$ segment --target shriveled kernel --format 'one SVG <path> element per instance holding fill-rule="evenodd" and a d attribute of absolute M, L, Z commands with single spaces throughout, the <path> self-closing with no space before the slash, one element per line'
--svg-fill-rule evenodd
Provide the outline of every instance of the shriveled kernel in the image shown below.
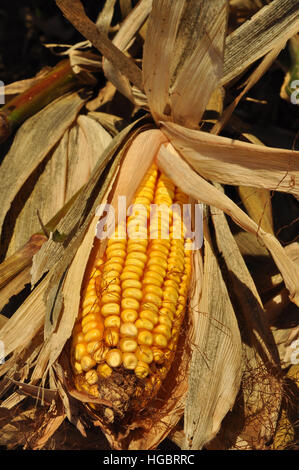
<path fill-rule="evenodd" d="M 138 332 L 138 336 L 137 338 L 138 344 L 147 345 L 149 346 L 153 344 L 153 337 L 152 333 L 146 330 L 145 330 Z"/>
<path fill-rule="evenodd" d="M 107 352 L 108 354 L 109 348 L 105 345 L 101 344 L 99 349 L 98 349 L 93 353 L 93 357 L 96 362 L 99 363 L 103 362 L 105 359 Z"/>
<path fill-rule="evenodd" d="M 153 354 L 153 358 L 156 363 L 161 364 L 163 363 L 165 358 L 165 354 L 164 351 L 154 346 L 152 349 Z"/>
<path fill-rule="evenodd" d="M 117 346 L 119 339 L 119 332 L 117 328 L 111 327 L 109 328 L 107 328 L 104 333 L 104 337 L 105 343 L 109 346 L 113 347 Z"/>
<path fill-rule="evenodd" d="M 146 318 L 139 318 L 135 323 L 137 329 L 145 329 L 151 331 L 149 330 L 153 330 L 154 326 L 154 325 L 151 321 Z"/>
<path fill-rule="evenodd" d="M 112 327 L 119 328 L 120 326 L 121 320 L 119 316 L 117 315 L 111 315 L 107 317 L 106 317 L 104 321 L 104 326 L 107 328 Z"/>
<path fill-rule="evenodd" d="M 119 342 L 119 348 L 120 348 L 122 352 L 132 352 L 136 351 L 137 347 L 137 343 L 134 339 L 130 338 L 122 338 Z"/>
<path fill-rule="evenodd" d="M 118 367 L 121 365 L 122 361 L 122 352 L 118 349 L 111 349 L 107 354 L 105 359 L 107 363 L 110 367 Z"/>
<path fill-rule="evenodd" d="M 137 327 L 134 323 L 130 322 L 126 322 L 128 323 L 122 323 L 120 327 L 120 333 L 121 335 L 126 337 L 133 338 L 137 336 L 138 331 Z"/>
<path fill-rule="evenodd" d="M 126 310 L 122 310 L 121 315 L 121 320 L 126 323 L 128 322 L 130 323 L 134 323 L 137 318 L 138 318 L 138 314 L 136 310 L 130 309 L 124 309 Z"/>
<path fill-rule="evenodd" d="M 149 374 L 150 370 L 148 364 L 142 361 L 138 361 L 137 365 L 134 371 L 135 371 L 136 376 L 143 379 L 144 378 Z"/>
<path fill-rule="evenodd" d="M 149 364 L 153 361 L 154 357 L 153 353 L 152 348 L 146 345 L 139 345 L 135 353 L 138 360 L 145 362 Z"/>
<path fill-rule="evenodd" d="M 112 372 L 112 368 L 107 364 L 103 363 L 98 365 L 97 370 L 98 373 L 101 377 L 106 378 L 110 376 Z"/>
<path fill-rule="evenodd" d="M 128 352 L 124 352 L 122 356 L 123 364 L 124 368 L 130 370 L 134 370 L 137 365 L 138 361 L 138 360 L 135 354 L 133 353 Z"/>
<path fill-rule="evenodd" d="M 94 370 L 90 370 L 86 372 L 85 377 L 86 380 L 89 385 L 93 385 L 97 383 L 98 381 L 98 375 L 96 371 Z"/>
<path fill-rule="evenodd" d="M 110 302 L 112 303 L 108 303 L 102 306 L 101 310 L 101 314 L 106 317 L 107 316 L 111 315 L 120 314 L 120 306 L 119 304 L 115 302 Z"/>
<path fill-rule="evenodd" d="M 86 354 L 81 359 L 81 364 L 83 371 L 87 372 L 87 371 L 91 369 L 96 365 L 96 361 L 90 356 Z"/>
<path fill-rule="evenodd" d="M 89 354 L 93 355 L 93 353 L 95 353 L 98 348 L 99 350 L 101 343 L 98 341 L 91 341 L 86 345 L 86 349 Z"/>
<path fill-rule="evenodd" d="M 95 328 L 90 330 L 85 334 L 84 338 L 87 343 L 91 342 L 92 341 L 97 341 L 103 338 L 103 333 L 102 329 L 96 328 Z"/>

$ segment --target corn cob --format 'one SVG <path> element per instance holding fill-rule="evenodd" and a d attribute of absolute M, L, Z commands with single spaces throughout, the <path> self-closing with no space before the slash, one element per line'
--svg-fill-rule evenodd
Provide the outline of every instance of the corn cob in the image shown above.
<path fill-rule="evenodd" d="M 153 165 L 147 173 L 134 198 L 133 206 L 138 209 L 126 220 L 127 238 L 123 226 L 118 226 L 113 235 L 108 241 L 104 256 L 96 260 L 82 295 L 78 319 L 73 331 L 71 351 L 71 355 L 76 387 L 95 397 L 101 397 L 106 385 L 116 382 L 124 384 L 119 377 L 126 378 L 125 385 L 127 390 L 126 399 L 136 405 L 138 396 L 143 398 L 137 402 L 139 407 L 156 394 L 170 367 L 176 348 L 186 305 L 188 288 L 191 271 L 191 252 L 187 250 L 183 224 L 176 212 L 169 209 L 172 204 L 176 204 L 181 208 L 188 199 L 174 184 Z M 166 208 L 166 218 L 158 211 L 150 219 L 149 229 L 150 208 L 153 203 L 160 207 Z M 169 227 L 169 234 L 167 238 L 162 230 Z M 131 380 L 131 392 L 129 388 L 127 379 Z M 133 237 L 138 229 L 139 238 Z"/>

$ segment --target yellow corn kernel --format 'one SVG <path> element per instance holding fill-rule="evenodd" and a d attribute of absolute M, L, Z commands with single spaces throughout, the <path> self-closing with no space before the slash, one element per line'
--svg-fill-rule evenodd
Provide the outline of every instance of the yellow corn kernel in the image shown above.
<path fill-rule="evenodd" d="M 137 273 L 129 270 L 124 270 L 121 275 L 120 278 L 121 281 L 123 282 L 127 280 L 134 280 L 138 281 L 140 278 L 141 277 L 140 274 Z"/>
<path fill-rule="evenodd" d="M 120 306 L 118 303 L 114 302 L 110 302 L 102 306 L 101 310 L 101 314 L 105 317 L 111 315 L 115 315 L 120 314 Z"/>
<path fill-rule="evenodd" d="M 152 348 L 146 345 L 139 345 L 135 353 L 138 360 L 145 362 L 149 364 L 153 361 L 154 357 L 153 353 Z"/>
<path fill-rule="evenodd" d="M 134 323 L 138 317 L 138 314 L 136 310 L 130 309 L 126 309 L 121 311 L 121 320 L 125 323 Z"/>
<path fill-rule="evenodd" d="M 93 368 L 96 364 L 96 361 L 89 355 L 85 354 L 81 359 L 81 366 L 83 370 L 84 371 L 86 372 Z"/>
<path fill-rule="evenodd" d="M 159 318 L 157 313 L 152 311 L 152 310 L 143 309 L 140 313 L 140 319 L 146 319 L 150 321 L 153 325 L 156 325 L 158 322 L 158 318 Z"/>
<path fill-rule="evenodd" d="M 172 323 L 173 323 L 169 316 L 164 314 L 165 315 L 160 315 L 159 318 L 159 324 L 167 326 L 170 330 L 172 327 Z"/>
<path fill-rule="evenodd" d="M 144 292 L 147 293 L 152 293 L 161 298 L 162 298 L 163 292 L 163 291 L 160 287 L 153 285 L 146 285 L 144 289 Z"/>
<path fill-rule="evenodd" d="M 94 304 L 95 302 L 96 304 L 98 300 L 96 295 L 89 295 L 91 296 L 87 296 L 84 300 L 82 304 L 82 307 L 83 309 Z"/>
<path fill-rule="evenodd" d="M 81 343 L 80 343 L 76 345 L 75 350 L 75 359 L 79 362 L 86 353 L 86 348 L 85 344 Z"/>
<path fill-rule="evenodd" d="M 130 266 L 132 266 L 140 268 L 142 271 L 144 268 L 145 262 L 141 260 L 136 256 L 135 258 L 131 257 L 126 259 L 125 267 L 128 268 Z M 136 254 L 137 256 L 137 253 Z"/>
<path fill-rule="evenodd" d="M 72 341 L 73 345 L 75 345 L 79 343 L 82 343 L 84 341 L 84 337 L 83 333 L 79 332 L 81 333 L 79 333 L 74 336 Z M 81 328 L 81 325 L 80 326 Z"/>
<path fill-rule="evenodd" d="M 139 318 L 135 323 L 136 326 L 138 330 L 141 329 L 145 329 L 150 331 L 153 330 L 154 326 L 154 325 L 151 321 L 146 318 Z"/>
<path fill-rule="evenodd" d="M 136 337 L 138 333 L 138 331 L 137 327 L 134 323 L 130 322 L 126 322 L 128 323 L 122 323 L 120 327 L 120 334 L 125 337 L 132 338 Z"/>
<path fill-rule="evenodd" d="M 156 273 L 153 271 L 146 271 L 144 275 L 143 284 L 144 285 L 155 285 L 159 287 L 163 284 L 163 277 L 157 273 Z"/>
<path fill-rule="evenodd" d="M 116 271 L 120 273 L 121 272 L 123 268 L 123 264 L 122 263 L 114 262 L 113 259 L 105 263 L 103 270 L 103 274 L 110 271 Z"/>
<path fill-rule="evenodd" d="M 96 350 L 100 348 L 101 344 L 99 341 L 91 341 L 86 345 L 86 349 L 88 353 L 89 354 L 93 355 L 96 351 Z"/>
<path fill-rule="evenodd" d="M 123 299 L 122 298 L 121 305 L 122 309 L 129 309 L 138 310 L 140 305 L 138 301 L 135 299 L 128 297 Z"/>
<path fill-rule="evenodd" d="M 81 363 L 76 361 L 74 364 L 74 369 L 76 374 L 81 374 L 83 371 L 81 364 Z"/>
<path fill-rule="evenodd" d="M 140 290 L 142 289 L 142 283 L 140 281 L 132 279 L 127 279 L 129 280 L 124 280 L 122 283 L 122 289 L 125 290 L 128 288 L 134 288 Z"/>
<path fill-rule="evenodd" d="M 122 352 L 118 349 L 111 349 L 106 355 L 105 359 L 107 363 L 110 367 L 118 367 L 121 365 L 122 361 Z"/>
<path fill-rule="evenodd" d="M 86 323 L 85 323 L 82 329 L 82 333 L 85 335 L 88 331 L 97 327 L 98 323 L 97 321 L 91 321 Z"/>
<path fill-rule="evenodd" d="M 160 333 L 155 333 L 153 336 L 153 341 L 154 345 L 159 346 L 157 347 L 165 348 L 167 347 L 168 341 L 165 335 Z"/>
<path fill-rule="evenodd" d="M 95 341 L 99 341 L 103 336 L 103 328 L 99 329 L 101 328 L 97 327 L 90 330 L 85 334 L 84 338 L 85 342 L 90 343 L 88 342 Z"/>
<path fill-rule="evenodd" d="M 156 326 L 155 327 L 153 331 L 155 337 L 155 334 L 162 334 L 169 340 L 171 337 L 171 327 L 165 324 L 161 324 L 161 323 Z"/>
<path fill-rule="evenodd" d="M 119 316 L 117 315 L 111 315 L 107 317 L 106 317 L 104 321 L 104 327 L 107 328 L 111 327 L 120 328 L 121 320 Z"/>
<path fill-rule="evenodd" d="M 139 332 L 137 338 L 138 344 L 151 346 L 153 343 L 153 337 L 152 333 L 146 330 L 143 330 Z"/>
<path fill-rule="evenodd" d="M 110 349 L 105 345 L 101 344 L 99 348 L 93 353 L 93 357 L 96 362 L 99 363 L 103 362 L 105 360 L 106 356 L 106 355 Z"/>
<path fill-rule="evenodd" d="M 130 265 L 125 265 L 122 275 L 125 273 L 127 273 L 129 271 L 134 273 L 138 275 L 139 277 L 140 278 L 143 274 L 143 267 L 138 266 L 134 264 L 128 264 Z"/>
<path fill-rule="evenodd" d="M 173 287 L 172 287 L 169 286 L 164 289 L 163 296 L 164 301 L 168 301 L 176 303 L 178 299 L 179 295 L 178 290 Z"/>
<path fill-rule="evenodd" d="M 164 362 L 165 357 L 165 353 L 160 349 L 154 346 L 153 346 L 152 350 L 153 354 L 153 359 L 156 363 L 161 364 Z"/>
<path fill-rule="evenodd" d="M 162 307 L 159 312 L 161 316 L 165 316 L 169 318 L 169 320 L 173 321 L 174 318 L 174 314 L 172 310 L 167 307 Z"/>
<path fill-rule="evenodd" d="M 109 377 L 112 373 L 112 368 L 107 364 L 103 363 L 98 365 L 97 370 L 98 374 L 102 377 L 105 378 Z"/>
<path fill-rule="evenodd" d="M 104 337 L 105 343 L 109 346 L 113 347 L 117 346 L 119 339 L 119 332 L 118 328 L 110 327 L 104 331 Z"/>
<path fill-rule="evenodd" d="M 124 290 L 122 294 L 123 298 L 129 298 L 127 297 L 134 299 L 138 301 L 142 300 L 142 292 L 140 289 L 134 288 L 128 288 Z"/>
<path fill-rule="evenodd" d="M 138 361 L 137 365 L 134 370 L 137 377 L 144 379 L 149 374 L 150 370 L 150 369 L 147 363 L 142 361 Z"/>
<path fill-rule="evenodd" d="M 80 327 L 82 328 L 84 327 L 86 323 L 88 323 L 92 321 L 98 321 L 100 318 L 98 314 L 94 313 L 90 313 L 86 315 L 85 315 L 83 319 L 82 317 L 82 321 Z"/>
<path fill-rule="evenodd" d="M 145 292 L 143 296 L 143 302 L 145 303 L 147 302 L 155 304 L 158 308 L 161 306 L 162 301 L 161 297 L 153 293 L 149 292 Z"/>
<path fill-rule="evenodd" d="M 130 352 L 124 352 L 122 356 L 122 359 L 124 368 L 130 370 L 134 370 L 136 367 L 138 363 L 138 360 L 135 354 Z"/>
<path fill-rule="evenodd" d="M 120 348 L 122 352 L 135 352 L 137 348 L 137 341 L 131 338 L 121 338 L 119 342 L 119 348 Z"/>
<path fill-rule="evenodd" d="M 157 304 L 147 301 L 142 303 L 142 310 L 148 310 L 157 313 L 159 312 L 159 306 Z"/>

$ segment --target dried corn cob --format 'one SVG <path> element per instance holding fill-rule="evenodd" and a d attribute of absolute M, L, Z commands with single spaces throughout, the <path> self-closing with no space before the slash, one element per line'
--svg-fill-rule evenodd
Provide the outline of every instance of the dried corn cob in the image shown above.
<path fill-rule="evenodd" d="M 96 261 L 82 295 L 79 316 L 73 332 L 71 357 L 77 388 L 95 397 L 102 397 L 113 383 L 126 388 L 125 399 L 114 388 L 109 397 L 117 397 L 120 412 L 129 407 L 139 396 L 139 407 L 156 394 L 170 367 L 175 351 L 184 314 L 191 269 L 191 252 L 187 250 L 183 224 L 176 211 L 171 210 L 175 203 L 181 208 L 188 198 L 165 176 L 153 165 L 147 173 L 133 201 L 134 213 L 128 217 L 126 222 L 127 238 L 123 226 L 118 226 L 109 241 L 103 258 Z M 155 211 L 153 217 L 150 210 L 153 203 L 159 208 L 164 207 L 166 213 Z M 138 230 L 139 238 L 133 236 Z M 169 233 L 162 230 L 169 228 Z"/>

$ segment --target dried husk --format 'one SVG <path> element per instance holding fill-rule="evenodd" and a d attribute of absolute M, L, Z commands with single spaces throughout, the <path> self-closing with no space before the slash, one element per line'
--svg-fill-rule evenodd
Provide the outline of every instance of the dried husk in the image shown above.
<path fill-rule="evenodd" d="M 26 121 L 18 131 L 11 147 L 8 153 L 5 157 L 0 168 L 0 176 L 3 183 L 1 187 L 0 196 L 1 211 L 0 218 L 0 225 L 2 237 L 8 238 L 8 230 L 11 229 L 11 223 L 7 219 L 9 214 L 15 218 L 24 202 L 24 198 L 28 197 L 29 188 L 27 186 L 27 195 L 25 185 L 31 177 L 36 178 L 43 162 L 71 124 L 73 123 L 85 102 L 77 93 L 72 93 L 56 100 L 41 111 Z M 31 235 L 39 230 L 40 226 L 38 224 L 38 230 L 26 230 L 26 225 L 33 217 L 29 217 L 26 221 L 25 226 L 19 227 L 17 236 L 22 237 L 17 240 L 17 244 L 12 246 L 12 252 L 19 248 L 29 239 Z M 40 201 L 38 197 L 38 202 L 35 201 L 34 208 L 35 213 L 33 219 L 35 219 L 35 227 L 38 222 L 36 214 L 36 210 L 40 208 Z M 51 193 L 47 187 L 47 191 L 42 198 L 46 199 Z M 52 186 L 55 180 L 52 175 L 48 184 Z M 57 170 L 60 161 L 53 165 L 53 171 Z M 49 219 L 57 212 L 57 205 L 52 214 Z M 2 246 L 2 255 L 6 246 Z M 57 201 L 61 202 L 58 196 Z M 41 192 L 37 190 L 39 196 Z M 19 200 L 16 198 L 19 194 Z"/>
<path fill-rule="evenodd" d="M 216 435 L 224 417 L 233 405 L 240 386 L 241 376 L 241 339 L 235 315 L 213 246 L 206 220 L 204 231 L 204 261 L 202 279 L 198 272 L 195 278 L 197 284 L 202 285 L 201 291 L 196 284 L 194 291 L 190 293 L 190 305 L 189 310 L 194 326 L 194 337 L 192 345 L 192 355 L 189 372 L 188 389 L 184 417 L 184 441 L 181 448 L 190 450 L 200 449 Z"/>

